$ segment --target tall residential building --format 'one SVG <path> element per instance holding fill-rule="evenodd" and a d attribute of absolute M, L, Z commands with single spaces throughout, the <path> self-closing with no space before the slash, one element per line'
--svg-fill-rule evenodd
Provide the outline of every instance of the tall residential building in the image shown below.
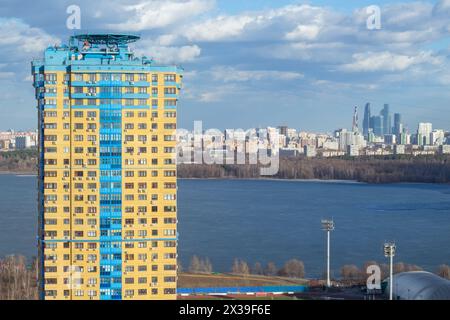
<path fill-rule="evenodd" d="M 366 103 L 364 112 L 363 127 L 363 136 L 367 138 L 369 133 L 369 129 L 372 128 L 370 118 L 371 118 L 371 114 L 370 103 Z"/>
<path fill-rule="evenodd" d="M 33 60 L 32 65 L 38 112 L 39 144 L 38 204 L 39 290 L 41 299 L 175 299 L 177 274 L 177 229 L 175 139 L 177 101 L 182 78 L 182 69 L 174 66 L 158 66 L 146 57 L 136 58 L 127 44 L 138 40 L 139 36 L 108 34 L 85 34 L 71 37 L 69 45 L 50 47 L 46 49 L 42 60 Z"/>
<path fill-rule="evenodd" d="M 417 144 L 420 145 L 430 145 L 431 143 L 431 134 L 433 130 L 432 129 L 432 124 L 430 123 L 420 123 L 418 124 L 417 137 Z"/>
<path fill-rule="evenodd" d="M 389 104 L 384 104 L 384 108 L 382 109 L 380 114 L 383 118 L 383 134 L 391 134 L 392 132 L 391 115 L 389 109 Z"/>

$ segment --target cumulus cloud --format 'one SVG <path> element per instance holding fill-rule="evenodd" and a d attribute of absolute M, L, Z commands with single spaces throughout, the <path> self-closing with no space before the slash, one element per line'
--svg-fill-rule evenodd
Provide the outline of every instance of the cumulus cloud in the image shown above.
<path fill-rule="evenodd" d="M 131 14 L 129 18 L 124 22 L 120 23 L 112 23 L 108 24 L 108 27 L 116 30 L 137 31 L 166 27 L 176 23 L 178 25 L 187 19 L 194 17 L 211 9 L 214 5 L 214 0 L 177 0 L 173 1 L 161 0 L 146 0 L 132 5 L 123 5 L 119 7 L 126 13 Z"/>
<path fill-rule="evenodd" d="M 181 63 L 193 61 L 196 58 L 201 55 L 201 49 L 196 45 L 189 45 L 177 47 L 178 46 L 163 46 L 152 45 L 144 47 L 139 47 L 135 52 L 149 57 L 152 57 L 156 64 L 175 63 Z"/>
<path fill-rule="evenodd" d="M 416 55 L 395 54 L 390 52 L 385 51 L 383 52 L 377 52 L 357 53 L 353 55 L 353 61 L 350 63 L 342 65 L 338 68 L 341 70 L 351 72 L 361 72 L 390 71 L 388 72 L 402 71 L 414 65 L 421 64 L 439 64 L 442 62 L 442 58 L 434 56 L 429 52 L 421 52 Z"/>
<path fill-rule="evenodd" d="M 220 66 L 218 67 L 214 67 L 210 72 L 214 80 L 219 80 L 225 82 L 240 82 L 255 81 L 271 79 L 274 80 L 293 80 L 303 78 L 304 74 L 297 72 L 282 71 L 270 70 L 241 70 L 231 67 Z"/>
<path fill-rule="evenodd" d="M 3 52 L 14 52 L 13 57 L 22 57 L 30 53 L 35 54 L 41 52 L 51 44 L 55 44 L 60 42 L 58 39 L 48 34 L 44 31 L 38 28 L 32 27 L 19 19 L 13 18 L 0 18 L 0 46 Z"/>

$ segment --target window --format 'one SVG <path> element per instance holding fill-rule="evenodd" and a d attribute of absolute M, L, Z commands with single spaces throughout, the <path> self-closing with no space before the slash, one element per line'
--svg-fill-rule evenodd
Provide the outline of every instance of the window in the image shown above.
<path fill-rule="evenodd" d="M 171 82 L 175 82 L 176 80 L 176 75 L 174 74 L 165 74 L 164 77 L 164 81 Z"/>
<path fill-rule="evenodd" d="M 57 75 L 54 73 L 46 73 L 44 77 L 45 81 L 49 81 L 53 82 L 57 80 Z"/>
<path fill-rule="evenodd" d="M 176 94 L 176 88 L 174 87 L 170 87 L 168 88 L 164 88 L 164 94 Z"/>
<path fill-rule="evenodd" d="M 173 99 L 168 99 L 164 101 L 164 105 L 167 106 L 176 106 L 177 100 Z M 165 90 L 168 89 L 167 87 Z"/>

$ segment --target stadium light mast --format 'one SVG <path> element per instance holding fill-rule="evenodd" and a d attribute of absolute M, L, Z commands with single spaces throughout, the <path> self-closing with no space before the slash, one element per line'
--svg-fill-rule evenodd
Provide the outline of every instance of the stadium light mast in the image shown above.
<path fill-rule="evenodd" d="M 332 220 L 323 219 L 322 221 L 321 219 L 322 229 L 327 232 L 327 287 L 331 287 L 330 274 L 330 232 L 334 230 L 334 221 Z"/>
<path fill-rule="evenodd" d="M 390 259 L 390 268 L 389 287 L 389 299 L 393 301 L 393 258 L 395 255 L 396 250 L 396 246 L 394 242 L 386 242 L 384 245 L 384 255 Z"/>

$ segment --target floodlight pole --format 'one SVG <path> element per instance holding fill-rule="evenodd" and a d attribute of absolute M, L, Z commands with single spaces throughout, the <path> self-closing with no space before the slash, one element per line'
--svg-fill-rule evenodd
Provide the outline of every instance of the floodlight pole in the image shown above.
<path fill-rule="evenodd" d="M 332 220 L 323 220 L 321 221 L 322 227 L 322 229 L 327 232 L 327 287 L 331 287 L 330 272 L 330 234 L 334 229 L 334 221 Z"/>
<path fill-rule="evenodd" d="M 394 242 L 388 242 L 384 244 L 384 251 L 385 257 L 389 257 L 390 263 L 390 267 L 389 286 L 389 299 L 393 301 L 393 258 L 395 254 L 396 248 L 396 246 Z"/>
<path fill-rule="evenodd" d="M 331 286 L 330 275 L 330 230 L 327 230 L 327 287 L 329 287 Z"/>
<path fill-rule="evenodd" d="M 393 254 L 391 254 L 390 257 L 390 300 L 393 300 Z"/>

